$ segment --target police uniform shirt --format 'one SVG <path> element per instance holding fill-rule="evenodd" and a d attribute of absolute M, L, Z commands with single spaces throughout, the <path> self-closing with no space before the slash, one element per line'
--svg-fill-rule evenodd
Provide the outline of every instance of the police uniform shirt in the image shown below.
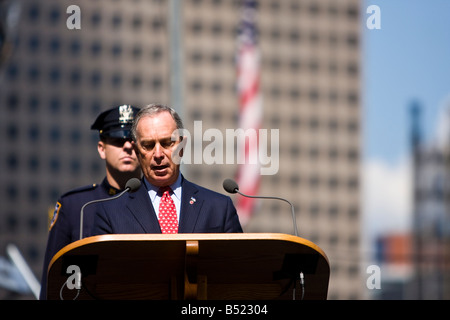
<path fill-rule="evenodd" d="M 105 177 L 101 185 L 95 184 L 82 187 L 69 191 L 60 197 L 56 204 L 50 226 L 42 273 L 41 288 L 40 299 L 46 299 L 46 291 L 47 273 L 50 261 L 58 251 L 67 245 L 75 241 L 79 240 L 80 234 L 80 212 L 83 205 L 90 201 L 105 198 L 116 195 L 120 191 L 109 184 Z M 93 223 L 96 204 L 85 206 L 83 220 L 83 238 L 91 235 L 91 227 Z"/>

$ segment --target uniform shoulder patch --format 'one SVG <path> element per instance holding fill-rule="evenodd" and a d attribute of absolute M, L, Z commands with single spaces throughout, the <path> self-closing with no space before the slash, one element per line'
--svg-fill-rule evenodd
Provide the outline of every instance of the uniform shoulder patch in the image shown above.
<path fill-rule="evenodd" d="M 95 184 L 85 186 L 76 188 L 69 191 L 63 194 L 60 199 L 56 204 L 53 210 L 49 209 L 48 213 L 49 225 L 49 232 L 55 224 L 58 218 L 59 213 L 62 206 L 62 198 L 87 191 L 91 191 L 95 189 L 99 185 Z"/>
<path fill-rule="evenodd" d="M 49 219 L 50 217 L 49 226 L 49 231 L 50 231 L 56 222 L 56 221 L 58 217 L 61 206 L 61 203 L 59 202 L 57 202 L 53 211 L 53 214 L 51 218 L 50 215 L 50 211 L 49 214 Z"/>

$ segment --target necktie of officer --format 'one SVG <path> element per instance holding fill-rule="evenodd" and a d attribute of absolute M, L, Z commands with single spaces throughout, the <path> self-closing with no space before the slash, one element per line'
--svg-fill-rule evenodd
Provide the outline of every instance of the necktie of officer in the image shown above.
<path fill-rule="evenodd" d="M 163 187 L 159 189 L 159 194 L 162 194 L 159 206 L 159 212 L 158 217 L 160 225 L 161 230 L 163 234 L 174 234 L 178 233 L 178 221 L 177 217 L 175 204 L 173 200 L 170 195 L 171 190 L 170 187 Z"/>

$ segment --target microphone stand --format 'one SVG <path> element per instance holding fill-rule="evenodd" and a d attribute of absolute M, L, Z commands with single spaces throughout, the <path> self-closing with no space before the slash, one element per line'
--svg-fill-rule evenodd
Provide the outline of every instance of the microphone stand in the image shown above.
<path fill-rule="evenodd" d="M 113 200 L 118 198 L 122 196 L 125 193 L 131 190 L 130 186 L 129 188 L 128 186 L 127 188 L 117 195 L 113 197 L 102 199 L 93 200 L 86 203 L 82 206 L 80 216 L 80 240 L 83 239 L 83 224 L 84 208 L 88 205 L 105 201 Z"/>
<path fill-rule="evenodd" d="M 254 196 L 243 194 L 243 193 L 238 190 L 240 189 L 235 188 L 234 191 L 245 197 L 259 199 L 268 199 L 281 200 L 288 203 L 291 207 L 292 216 L 294 225 L 294 232 L 295 236 L 299 237 L 298 233 L 296 219 L 294 209 L 294 205 L 293 207 L 292 203 L 285 199 L 278 197 L 258 196 Z"/>

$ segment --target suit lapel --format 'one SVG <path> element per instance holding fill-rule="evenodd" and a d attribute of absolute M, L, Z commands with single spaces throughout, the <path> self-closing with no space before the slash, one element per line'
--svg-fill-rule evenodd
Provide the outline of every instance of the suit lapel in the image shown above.
<path fill-rule="evenodd" d="M 155 213 L 146 188 L 142 182 L 142 186 L 134 193 L 129 193 L 129 200 L 127 204 L 127 208 L 138 222 L 142 228 L 144 233 L 161 233 L 160 225 L 159 224 L 156 213 Z M 193 233 L 203 202 L 198 193 L 198 188 L 192 183 L 183 178 L 182 183 L 182 192 L 180 214 L 179 233 Z"/>
<path fill-rule="evenodd" d="M 129 200 L 127 206 L 131 213 L 139 223 L 145 233 L 162 233 L 155 213 L 146 188 L 145 187 L 143 182 L 141 186 L 135 193 L 129 193 Z"/>
<path fill-rule="evenodd" d="M 200 211 L 201 207 L 203 203 L 203 199 L 199 199 L 198 191 L 199 191 L 195 185 L 183 178 L 182 185 L 182 196 L 181 201 L 180 216 L 179 233 L 193 233 Z"/>

